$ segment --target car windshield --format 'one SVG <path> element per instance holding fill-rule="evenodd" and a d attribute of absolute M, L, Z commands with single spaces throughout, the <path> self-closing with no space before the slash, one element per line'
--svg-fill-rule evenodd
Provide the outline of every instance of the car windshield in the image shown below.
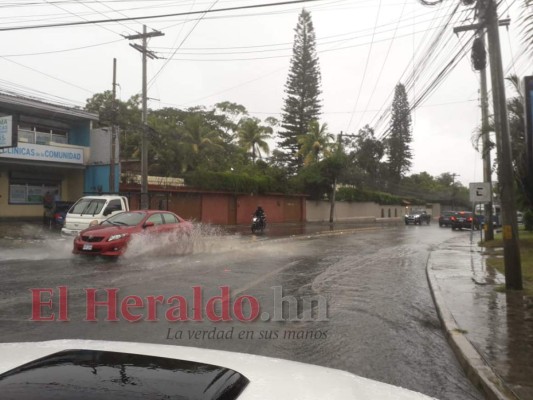
<path fill-rule="evenodd" d="M 141 222 L 145 218 L 146 214 L 141 212 L 124 212 L 115 215 L 102 222 L 102 225 L 110 225 L 131 226 L 135 226 Z"/>
<path fill-rule="evenodd" d="M 69 212 L 72 214 L 81 214 L 79 215 L 90 214 L 94 215 L 100 213 L 106 202 L 106 199 L 96 199 L 86 198 L 82 199 L 75 204 Z"/>

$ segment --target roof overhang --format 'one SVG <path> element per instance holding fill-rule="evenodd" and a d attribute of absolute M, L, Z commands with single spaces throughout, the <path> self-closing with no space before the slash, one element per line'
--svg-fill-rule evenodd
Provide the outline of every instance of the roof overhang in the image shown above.
<path fill-rule="evenodd" d="M 31 168 L 31 167 L 44 168 L 49 168 L 58 169 L 56 168 L 65 169 L 71 169 L 82 170 L 86 169 L 86 166 L 82 164 L 65 163 L 55 162 L 37 161 L 33 161 L 13 159 L 2 158 L 0 161 L 0 166 L 6 165 L 9 166 L 21 166 Z"/>
<path fill-rule="evenodd" d="M 4 93 L 0 93 L 0 108 L 18 113 L 48 117 L 52 115 L 56 118 L 69 121 L 78 120 L 83 120 L 98 121 L 99 117 L 98 114 L 92 113 L 78 108 L 70 107 L 48 103 L 38 100 L 20 96 L 10 95 Z"/>

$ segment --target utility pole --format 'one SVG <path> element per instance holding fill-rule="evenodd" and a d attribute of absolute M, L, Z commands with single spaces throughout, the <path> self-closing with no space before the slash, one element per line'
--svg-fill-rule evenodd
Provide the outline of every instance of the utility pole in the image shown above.
<path fill-rule="evenodd" d="M 490 148 L 489 127 L 489 111 L 488 100 L 487 81 L 486 66 L 480 70 L 480 86 L 482 122 L 481 126 L 482 142 L 483 174 L 484 182 L 491 184 L 491 199 L 492 199 L 492 174 Z M 492 241 L 494 238 L 493 213 L 493 204 L 492 200 L 489 203 L 485 204 L 484 212 L 485 228 L 486 226 L 485 237 L 485 241 Z M 485 35 L 482 31 L 480 37 L 484 48 L 485 42 Z"/>
<path fill-rule="evenodd" d="M 514 179 L 512 167 L 512 160 L 506 98 L 504 76 L 501 55 L 498 24 L 497 7 L 495 0 L 483 0 L 480 9 L 480 19 L 486 24 L 489 47 L 489 54 L 494 110 L 498 166 L 498 181 L 500 192 L 502 216 L 502 232 L 504 248 L 504 260 L 506 284 L 506 289 L 522 290 L 522 280 L 520 250 L 518 239 L 518 228 L 516 212 L 514 189 Z"/>
<path fill-rule="evenodd" d="M 504 248 L 504 260 L 506 284 L 506 289 L 517 290 L 522 290 L 522 280 L 520 251 L 518 239 L 518 227 L 516 213 L 514 190 L 514 179 L 513 175 L 511 150 L 504 77 L 501 55 L 499 29 L 499 24 L 508 24 L 508 20 L 498 20 L 496 0 L 478 0 L 477 4 L 479 13 L 480 23 L 466 27 L 454 28 L 454 32 L 486 28 L 489 47 L 489 60 L 490 66 L 497 151 L 498 169 L 498 182 L 500 194 L 502 215 L 502 232 Z"/>
<path fill-rule="evenodd" d="M 337 177 L 335 175 L 332 190 L 330 197 L 330 213 L 329 220 L 330 224 L 334 223 L 335 210 L 336 200 Z M 342 130 L 338 136 L 338 150 L 340 150 L 342 145 L 343 131 L 342 133 Z"/>
<path fill-rule="evenodd" d="M 455 209 L 455 197 L 456 193 L 455 178 L 460 176 L 459 174 L 453 173 L 449 175 L 452 177 L 452 211 L 456 210 Z"/>
<path fill-rule="evenodd" d="M 154 59 L 158 58 L 153 52 L 147 49 L 147 39 L 151 37 L 162 36 L 165 34 L 157 30 L 147 34 L 146 25 L 143 25 L 143 33 L 141 34 L 126 36 L 128 40 L 142 39 L 142 45 L 134 44 L 129 45 L 142 53 L 142 129 L 141 152 L 141 209 L 149 209 L 148 188 L 148 137 L 147 120 L 147 57 Z"/>
<path fill-rule="evenodd" d="M 109 192 L 114 194 L 115 190 L 115 167 L 116 159 L 115 161 L 116 145 L 116 116 L 117 112 L 116 107 L 116 57 L 113 60 L 113 73 L 112 96 L 112 115 L 111 128 L 112 132 L 111 137 L 111 150 L 110 163 L 109 186 Z"/>

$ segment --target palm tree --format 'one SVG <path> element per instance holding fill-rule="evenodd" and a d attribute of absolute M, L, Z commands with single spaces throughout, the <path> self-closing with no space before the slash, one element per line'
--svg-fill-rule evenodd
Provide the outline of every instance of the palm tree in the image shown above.
<path fill-rule="evenodd" d="M 180 128 L 181 138 L 181 143 L 189 154 L 192 155 L 192 159 L 188 164 L 191 166 L 197 165 L 194 162 L 199 160 L 199 157 L 203 151 L 209 148 L 218 149 L 223 149 L 218 132 L 210 127 L 206 124 L 201 114 L 193 114 L 188 116 L 184 119 L 183 124 Z"/>
<path fill-rule="evenodd" d="M 519 22 L 519 26 L 521 26 L 522 40 L 527 49 L 531 53 L 529 54 L 533 53 L 533 0 L 524 0 L 522 5 L 524 12 L 520 13 Z"/>
<path fill-rule="evenodd" d="M 239 145 L 246 150 L 251 148 L 252 152 L 252 158 L 254 164 L 257 153 L 261 159 L 261 149 L 266 153 L 269 153 L 269 146 L 266 140 L 269 139 L 273 131 L 271 127 L 259 125 L 259 120 L 252 118 L 248 118 L 241 122 L 238 132 L 239 140 Z"/>
<path fill-rule="evenodd" d="M 308 165 L 320 161 L 320 155 L 328 156 L 331 145 L 331 140 L 333 139 L 333 135 L 327 132 L 328 127 L 326 123 L 320 125 L 318 121 L 312 120 L 309 126 L 308 133 L 299 137 L 298 141 L 300 146 L 300 154 L 304 159 L 304 165 Z"/>

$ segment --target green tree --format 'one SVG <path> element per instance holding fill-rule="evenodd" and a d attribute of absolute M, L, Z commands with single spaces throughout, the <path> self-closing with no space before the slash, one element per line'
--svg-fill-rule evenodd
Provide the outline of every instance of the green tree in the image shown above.
<path fill-rule="evenodd" d="M 299 153 L 303 159 L 304 165 L 308 165 L 312 163 L 316 163 L 320 160 L 320 156 L 326 156 L 329 154 L 329 150 L 333 137 L 334 136 L 327 131 L 328 127 L 326 123 L 320 125 L 318 121 L 314 120 L 309 123 L 309 130 L 306 134 L 299 137 L 298 140 L 300 147 Z"/>
<path fill-rule="evenodd" d="M 368 186 L 373 187 L 379 187 L 382 182 L 383 163 L 382 162 L 385 152 L 385 147 L 382 141 L 378 140 L 375 136 L 374 130 L 367 125 L 361 129 L 360 129 L 355 141 L 355 151 L 351 153 L 351 158 L 358 169 L 364 172 L 363 182 Z"/>
<path fill-rule="evenodd" d="M 529 53 L 533 55 L 533 15 L 532 10 L 533 4 L 533 0 L 523 0 L 522 7 L 524 12 L 520 13 L 519 21 L 519 25 L 521 28 L 522 37 L 522 41 Z"/>
<path fill-rule="evenodd" d="M 257 154 L 261 159 L 261 150 L 269 154 L 269 144 L 265 141 L 269 139 L 272 132 L 272 128 L 268 126 L 263 126 L 259 124 L 259 120 L 255 118 L 249 118 L 242 121 L 241 122 L 238 132 L 239 140 L 239 144 L 243 149 L 247 150 L 251 149 L 252 153 L 252 160 L 255 164 Z"/>
<path fill-rule="evenodd" d="M 151 111 L 148 117 L 148 123 L 150 128 L 149 167 L 150 174 L 161 176 L 180 176 L 187 168 L 188 154 L 188 150 L 181 140 L 182 136 L 180 129 L 188 113 L 184 111 L 173 108 L 165 108 L 157 110 Z"/>
<path fill-rule="evenodd" d="M 394 182 L 399 182 L 402 176 L 409 171 L 411 165 L 412 153 L 410 148 L 410 144 L 412 140 L 411 127 L 411 116 L 410 109 L 404 85 L 400 83 L 396 85 L 395 92 L 392 104 L 390 134 L 386 142 L 386 150 L 388 157 L 389 177 Z"/>
<path fill-rule="evenodd" d="M 187 115 L 179 129 L 180 132 L 181 142 L 187 150 L 188 157 L 187 164 L 189 169 L 193 169 L 202 164 L 201 161 L 210 161 L 204 157 L 209 157 L 210 150 L 222 150 L 223 148 L 220 133 L 207 124 L 203 116 L 198 113 Z"/>
<path fill-rule="evenodd" d="M 220 120 L 220 128 L 227 134 L 231 134 L 237 132 L 239 128 L 240 121 L 248 116 L 248 113 L 245 107 L 239 104 L 227 101 L 219 102 L 220 103 L 215 104 L 215 108 L 214 112 L 218 115 L 222 115 L 224 118 Z"/>
<path fill-rule="evenodd" d="M 515 75 L 510 75 L 507 79 L 512 85 L 515 90 L 517 95 L 507 100 L 507 105 L 511 142 L 512 160 L 515 178 L 518 189 L 518 197 L 523 207 L 533 209 L 533 177 L 529 175 L 526 146 L 525 107 L 525 100 L 522 94 L 524 91 L 521 85 L 520 79 Z"/>
<path fill-rule="evenodd" d="M 281 139 L 280 146 L 288 157 L 289 169 L 292 173 L 303 165 L 303 159 L 300 152 L 299 138 L 307 133 L 311 122 L 318 119 L 321 107 L 319 97 L 321 93 L 320 84 L 321 79 L 315 41 L 315 34 L 310 13 L 303 9 L 299 16 L 294 40 L 290 71 L 286 82 L 285 89 L 286 96 L 284 102 L 281 129 L 279 133 Z"/>
<path fill-rule="evenodd" d="M 114 120 L 119 129 L 120 137 L 120 152 L 122 158 L 128 158 L 135 157 L 140 151 L 140 144 L 142 127 L 141 118 L 141 99 L 139 95 L 132 96 L 128 101 L 115 100 L 115 107 L 113 107 L 112 91 L 103 91 L 105 92 L 95 94 L 91 98 L 87 99 L 85 108 L 87 111 L 99 114 L 99 120 L 95 127 L 111 127 Z"/>

